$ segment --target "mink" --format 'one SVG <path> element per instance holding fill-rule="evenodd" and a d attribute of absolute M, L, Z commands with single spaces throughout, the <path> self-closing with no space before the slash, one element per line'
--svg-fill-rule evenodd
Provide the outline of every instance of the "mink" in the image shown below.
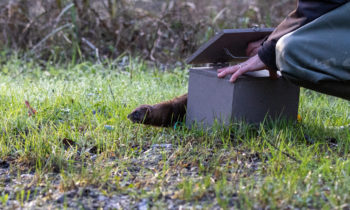
<path fill-rule="evenodd" d="M 182 121 L 185 117 L 187 104 L 187 94 L 180 96 L 168 101 L 163 102 L 153 105 L 142 105 L 133 110 L 127 117 L 134 123 L 138 123 L 148 125 L 163 127 L 167 127 L 174 126 L 178 121 Z"/>

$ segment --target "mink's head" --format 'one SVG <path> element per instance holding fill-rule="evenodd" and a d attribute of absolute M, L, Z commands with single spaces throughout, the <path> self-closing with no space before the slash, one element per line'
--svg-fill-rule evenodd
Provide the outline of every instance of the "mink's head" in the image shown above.
<path fill-rule="evenodd" d="M 151 112 L 152 108 L 152 106 L 148 105 L 141 105 L 130 113 L 127 117 L 130 120 L 134 123 L 140 123 L 147 124 L 149 116 Z"/>

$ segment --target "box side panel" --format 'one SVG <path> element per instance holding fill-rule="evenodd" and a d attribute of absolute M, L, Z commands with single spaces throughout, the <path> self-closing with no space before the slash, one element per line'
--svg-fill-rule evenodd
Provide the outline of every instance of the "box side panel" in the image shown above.
<path fill-rule="evenodd" d="M 232 112 L 232 101 L 233 97 L 234 85 L 223 79 L 218 79 L 215 74 L 203 74 L 202 70 L 191 69 L 190 71 L 188 91 L 188 99 L 187 110 L 186 123 L 189 128 L 194 124 L 206 128 L 212 126 L 216 119 L 218 123 L 223 124 L 229 124 L 231 120 Z M 212 69 L 210 71 L 217 71 Z"/>
<path fill-rule="evenodd" d="M 243 119 L 250 123 L 258 123 L 263 122 L 265 118 L 270 119 L 281 119 L 283 118 L 291 120 L 296 120 L 297 118 L 299 101 L 299 94 L 300 88 L 281 78 L 277 80 L 272 80 L 268 78 L 261 80 L 241 80 L 237 82 L 233 102 L 233 120 L 239 120 Z"/>

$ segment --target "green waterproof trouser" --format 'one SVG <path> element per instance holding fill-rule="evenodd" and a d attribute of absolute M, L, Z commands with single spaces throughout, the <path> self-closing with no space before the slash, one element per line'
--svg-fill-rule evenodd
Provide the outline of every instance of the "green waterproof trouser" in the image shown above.
<path fill-rule="evenodd" d="M 350 2 L 324 15 L 304 26 L 284 36 L 277 42 L 276 51 L 276 62 L 279 69 L 282 73 L 283 77 L 298 85 L 327 94 L 350 100 Z"/>

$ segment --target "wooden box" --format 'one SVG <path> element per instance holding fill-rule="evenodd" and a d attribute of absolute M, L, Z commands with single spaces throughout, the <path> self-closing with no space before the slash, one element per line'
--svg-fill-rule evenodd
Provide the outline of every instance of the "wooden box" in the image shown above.
<path fill-rule="evenodd" d="M 229 62 L 233 62 L 241 60 L 245 58 L 245 48 L 249 42 L 260 39 L 265 36 L 271 33 L 272 29 L 263 29 L 259 31 L 252 29 L 244 30 L 224 30 L 204 45 L 187 60 L 189 64 L 211 64 L 206 67 L 194 67 L 190 69 L 188 92 L 188 101 L 187 108 L 186 125 L 191 128 L 194 123 L 205 128 L 211 127 L 216 122 L 220 124 L 228 125 L 232 122 L 237 121 L 244 121 L 248 123 L 258 124 L 262 122 L 266 119 L 282 119 L 297 120 L 299 98 L 299 87 L 292 84 L 281 77 L 276 80 L 269 79 L 268 70 L 248 73 L 237 79 L 235 83 L 229 83 L 230 75 L 223 79 L 217 78 L 217 73 L 218 65 L 228 65 Z"/>

